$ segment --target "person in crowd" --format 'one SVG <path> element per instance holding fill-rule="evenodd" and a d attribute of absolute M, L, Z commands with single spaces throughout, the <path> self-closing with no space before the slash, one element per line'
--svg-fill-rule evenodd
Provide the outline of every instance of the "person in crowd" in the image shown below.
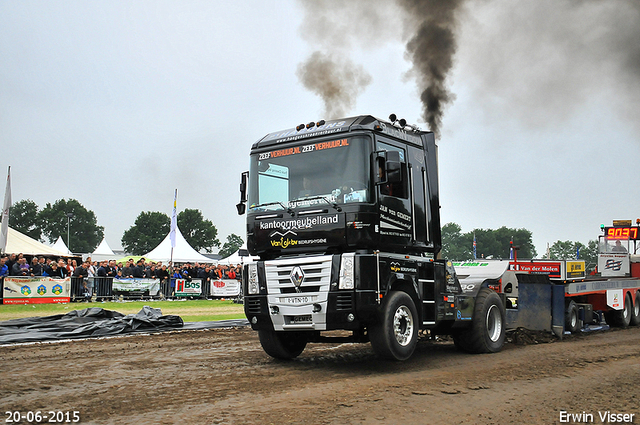
<path fill-rule="evenodd" d="M 25 258 L 20 258 L 14 263 L 13 264 L 10 273 L 11 276 L 29 276 L 29 266 L 27 263 Z"/>
<path fill-rule="evenodd" d="M 10 273 L 11 273 L 12 267 L 15 262 L 17 262 L 17 256 L 14 252 L 7 257 L 5 264 L 7 265 L 7 266 Z"/>
<path fill-rule="evenodd" d="M 48 276 L 54 278 L 64 278 L 66 275 L 66 270 L 64 267 L 60 267 L 57 265 L 59 264 L 54 261 L 52 261 L 43 274 L 44 276 Z"/>
<path fill-rule="evenodd" d="M 114 260 L 110 260 L 108 261 L 107 270 L 107 277 L 111 277 L 112 278 L 116 276 L 117 270 L 116 265 L 116 261 Z"/>
<path fill-rule="evenodd" d="M 86 260 L 80 266 L 75 268 L 73 273 L 73 277 L 81 280 L 81 289 L 83 296 L 87 302 L 91 302 L 92 295 L 93 295 L 87 283 L 88 270 L 89 264 Z"/>
<path fill-rule="evenodd" d="M 96 270 L 96 276 L 99 277 L 104 278 L 108 277 L 108 264 L 106 260 L 100 263 L 100 267 Z"/>
<path fill-rule="evenodd" d="M 30 274 L 33 277 L 41 276 L 43 271 L 42 266 L 40 265 L 38 257 L 34 256 L 31 261 Z"/>
<path fill-rule="evenodd" d="M 145 269 L 145 277 L 148 278 L 155 279 L 157 274 L 156 270 L 156 266 L 155 263 L 151 263 L 151 265 L 149 268 Z"/>
<path fill-rule="evenodd" d="M 126 278 L 133 278 L 133 259 L 129 259 L 126 263 L 126 264 L 122 269 L 122 276 Z"/>
<path fill-rule="evenodd" d="M 9 269 L 6 263 L 8 257 L 3 257 L 1 258 L 0 259 L 0 278 L 4 278 L 4 277 L 9 275 Z"/>
<path fill-rule="evenodd" d="M 236 278 L 235 266 L 234 268 L 233 265 L 230 265 L 227 274 L 228 278 L 231 279 L 235 280 Z"/>
<path fill-rule="evenodd" d="M 48 268 L 48 262 L 49 264 L 51 260 L 47 258 L 46 260 L 45 257 L 41 256 L 40 258 L 39 256 L 39 263 L 42 271 L 43 273 L 47 266 Z"/>
<path fill-rule="evenodd" d="M 64 278 L 70 275 L 68 273 L 65 261 L 63 259 L 59 259 L 57 263 L 58 265 L 58 269 L 61 271 L 59 272 L 63 275 L 60 277 Z"/>
<path fill-rule="evenodd" d="M 135 278 L 143 278 L 145 275 L 145 270 L 144 261 L 145 260 L 141 259 L 136 263 L 136 266 L 132 268 L 132 276 Z"/>

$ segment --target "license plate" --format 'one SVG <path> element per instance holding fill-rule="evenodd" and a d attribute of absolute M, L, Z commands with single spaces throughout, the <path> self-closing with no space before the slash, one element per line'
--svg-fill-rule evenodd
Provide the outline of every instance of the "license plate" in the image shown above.
<path fill-rule="evenodd" d="M 303 315 L 299 316 L 291 316 L 290 321 L 292 323 L 308 323 L 312 322 L 312 316 L 310 315 Z"/>
<path fill-rule="evenodd" d="M 285 297 L 280 299 L 281 302 L 288 304 L 304 304 L 309 303 L 315 301 L 316 297 L 314 296 L 299 296 L 295 297 Z"/>

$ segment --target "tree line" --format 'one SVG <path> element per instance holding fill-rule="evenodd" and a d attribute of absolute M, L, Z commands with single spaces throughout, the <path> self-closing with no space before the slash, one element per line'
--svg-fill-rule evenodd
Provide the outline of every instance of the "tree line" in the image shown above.
<path fill-rule="evenodd" d="M 71 252 L 84 253 L 93 252 L 104 236 L 104 227 L 98 225 L 95 213 L 87 209 L 76 199 L 59 200 L 52 204 L 48 202 L 42 210 L 30 199 L 14 202 L 9 213 L 9 227 L 39 241 L 53 243 L 61 236 Z M 186 209 L 177 214 L 178 226 L 186 241 L 197 251 L 210 253 L 215 248 L 219 248 L 219 255 L 224 258 L 234 253 L 243 243 L 242 238 L 234 234 L 228 236 L 226 241 L 223 245 L 218 238 L 218 230 L 212 222 L 204 217 L 199 209 Z M 155 248 L 166 237 L 170 230 L 170 218 L 167 214 L 159 212 L 141 212 L 131 227 L 124 232 L 121 241 L 124 251 L 132 255 L 143 255 Z"/>
<path fill-rule="evenodd" d="M 445 224 L 442 228 L 442 257 L 454 260 L 464 261 L 474 259 L 473 250 L 474 236 L 476 244 L 476 258 L 495 259 L 510 259 L 511 241 L 518 248 L 517 255 L 519 259 L 533 259 L 538 255 L 532 241 L 532 232 L 523 228 L 518 229 L 503 227 L 496 229 L 475 229 L 469 232 L 463 233 L 460 225 L 452 222 Z M 580 258 L 584 260 L 587 267 L 597 264 L 598 245 L 596 240 L 591 240 L 585 245 L 579 242 L 557 240 L 549 248 L 549 252 L 543 254 L 543 258 L 568 260 Z"/>

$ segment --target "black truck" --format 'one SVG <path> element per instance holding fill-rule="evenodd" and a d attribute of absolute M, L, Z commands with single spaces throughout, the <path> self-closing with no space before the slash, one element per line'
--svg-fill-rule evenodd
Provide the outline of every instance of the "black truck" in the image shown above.
<path fill-rule="evenodd" d="M 376 353 L 385 359 L 406 360 L 414 353 L 420 329 L 432 336 L 443 334 L 452 335 L 457 347 L 470 352 L 495 352 L 501 350 L 505 337 L 505 296 L 493 290 L 487 281 L 463 290 L 451 262 L 440 258 L 441 242 L 437 149 L 433 133 L 420 130 L 391 115 L 388 121 L 366 116 L 315 122 L 267 135 L 251 146 L 250 171 L 243 173 L 240 187 L 241 201 L 237 206 L 239 214 L 247 214 L 247 249 L 260 260 L 246 265 L 243 275 L 244 309 L 253 329 L 258 331 L 261 344 L 268 355 L 288 360 L 299 355 L 308 343 L 339 341 L 370 342 Z"/>

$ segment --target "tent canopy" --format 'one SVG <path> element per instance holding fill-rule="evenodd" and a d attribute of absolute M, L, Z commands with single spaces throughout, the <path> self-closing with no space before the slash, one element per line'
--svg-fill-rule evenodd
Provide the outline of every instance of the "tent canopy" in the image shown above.
<path fill-rule="evenodd" d="M 70 251 L 64 242 L 61 236 L 59 236 L 59 237 L 56 241 L 53 246 L 53 248 L 59 251 L 67 253 L 64 255 L 71 255 Z"/>
<path fill-rule="evenodd" d="M 181 233 L 179 229 L 176 226 L 176 245 L 173 249 L 173 262 L 176 263 L 196 262 L 201 263 L 215 263 L 215 261 L 201 254 L 191 247 Z M 145 255 L 143 256 L 147 259 L 168 263 L 171 259 L 171 249 L 172 251 L 170 236 L 170 232 L 161 243 L 154 249 Z"/>
<path fill-rule="evenodd" d="M 96 249 L 90 254 L 86 256 L 91 258 L 94 261 L 99 261 L 115 259 L 118 257 L 112 250 L 108 244 L 105 237 L 103 239 Z"/>
<path fill-rule="evenodd" d="M 67 257 L 71 254 L 66 251 L 59 250 L 54 247 L 51 247 L 40 242 L 9 227 L 8 229 L 7 244 L 5 250 L 6 253 L 22 253 L 28 255 L 45 255 L 55 257 Z"/>

